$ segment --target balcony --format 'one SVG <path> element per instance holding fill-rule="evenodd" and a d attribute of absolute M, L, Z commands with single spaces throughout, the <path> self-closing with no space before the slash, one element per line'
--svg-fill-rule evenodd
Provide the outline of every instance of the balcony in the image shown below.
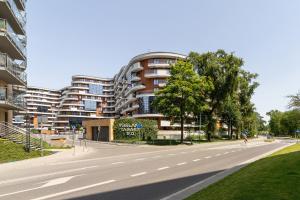
<path fill-rule="evenodd" d="M 149 69 L 148 71 L 147 69 L 144 75 L 147 78 L 165 78 L 170 77 L 170 71 L 165 69 L 166 70 L 160 69 L 162 70 L 156 69 Z"/>
<path fill-rule="evenodd" d="M 147 87 L 143 84 L 134 84 L 131 88 L 130 87 L 128 91 L 126 91 L 125 96 L 127 96 L 131 93 L 139 90 L 145 89 Z"/>
<path fill-rule="evenodd" d="M 19 10 L 25 10 L 25 0 L 16 0 L 16 4 Z"/>
<path fill-rule="evenodd" d="M 14 0 L 0 0 L 0 17 L 7 19 L 11 25 L 13 29 L 18 34 L 26 35 L 25 34 L 25 30 L 24 28 L 26 24 L 26 22 L 25 11 L 20 11 L 19 7 L 20 9 L 24 4 L 20 3 L 25 1 L 22 0 L 17 0 L 18 4 L 16 4 Z"/>
<path fill-rule="evenodd" d="M 24 45 L 25 41 L 24 40 L 26 39 L 21 39 L 22 36 L 19 35 L 14 32 L 7 20 L 1 19 L 0 20 L 0 51 L 4 52 L 8 54 L 14 59 L 22 60 L 26 60 L 26 49 Z"/>
<path fill-rule="evenodd" d="M 150 59 L 148 62 L 148 67 L 151 68 L 170 68 L 172 64 L 173 65 L 175 62 L 175 60 L 165 59 Z"/>
<path fill-rule="evenodd" d="M 132 82 L 136 82 L 141 80 L 141 78 L 137 76 L 132 76 L 131 80 Z"/>
<path fill-rule="evenodd" d="M 0 53 L 0 80 L 2 80 L 9 84 L 19 85 L 26 86 L 27 82 L 27 76 L 25 72 L 20 71 L 20 69 L 18 66 L 18 64 L 14 63 L 14 61 L 9 57 L 6 54 Z"/>
<path fill-rule="evenodd" d="M 18 96 L 16 97 L 11 94 L 8 94 L 7 92 L 7 88 L 1 87 L 0 88 L 0 108 L 3 108 L 9 110 L 25 110 L 26 108 L 24 98 L 23 100 L 22 96 Z"/>
<path fill-rule="evenodd" d="M 138 72 L 144 69 L 139 62 L 134 64 L 133 65 L 131 68 L 131 72 Z"/>

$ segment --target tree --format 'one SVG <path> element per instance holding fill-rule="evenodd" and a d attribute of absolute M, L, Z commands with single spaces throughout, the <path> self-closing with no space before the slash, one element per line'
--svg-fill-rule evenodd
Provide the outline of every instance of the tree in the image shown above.
<path fill-rule="evenodd" d="M 273 110 L 267 113 L 270 117 L 269 123 L 270 131 L 275 135 L 294 135 L 296 131 L 300 129 L 300 110 L 296 109 L 288 111 L 284 112 L 281 112 L 277 110 Z"/>
<path fill-rule="evenodd" d="M 201 105 L 204 101 L 204 91 L 210 88 L 210 82 L 205 77 L 201 77 L 197 75 L 194 70 L 193 66 L 189 61 L 185 60 L 180 60 L 170 68 L 170 72 L 171 76 L 167 80 L 167 85 L 156 93 L 156 97 L 153 103 L 157 111 L 169 117 L 174 118 L 180 118 L 181 136 L 181 143 L 183 143 L 184 122 L 188 117 L 192 117 L 195 110 L 201 109 Z"/>
<path fill-rule="evenodd" d="M 222 122 L 226 124 L 227 125 L 228 135 L 230 139 L 232 139 L 233 131 L 233 127 L 239 127 L 239 125 L 241 118 L 240 108 L 239 105 L 236 95 L 232 96 L 228 96 L 228 97 L 224 102 L 222 105 L 220 116 L 221 116 Z"/>
<path fill-rule="evenodd" d="M 199 54 L 195 52 L 191 52 L 189 55 L 189 59 L 194 66 L 195 66 L 198 73 L 201 77 L 205 77 L 212 81 L 212 87 L 206 91 L 207 101 L 206 100 L 207 106 L 208 122 L 207 129 L 207 137 L 208 141 L 211 141 L 211 136 L 215 131 L 215 126 L 218 119 L 219 118 L 218 113 L 221 113 L 222 106 L 229 96 L 232 96 L 238 87 L 238 78 L 240 70 L 243 64 L 243 60 L 233 55 L 233 53 L 228 54 L 223 50 L 219 50 L 215 52 L 210 52 L 202 54 Z"/>
<path fill-rule="evenodd" d="M 269 122 L 270 132 L 274 134 L 274 135 L 278 135 L 282 134 L 283 129 L 281 125 L 281 122 L 283 117 L 283 113 L 277 110 L 273 110 L 267 113 L 267 114 L 270 118 Z"/>
<path fill-rule="evenodd" d="M 249 129 L 250 126 L 254 119 L 256 119 L 255 112 L 255 107 L 251 100 L 256 88 L 260 85 L 255 80 L 258 75 L 253 73 L 248 72 L 244 70 L 240 70 L 239 76 L 238 79 L 238 94 L 240 109 L 241 116 L 241 120 L 238 129 L 240 130 L 237 132 L 243 131 L 243 132 Z M 236 134 L 236 139 L 238 139 L 239 134 Z"/>
<path fill-rule="evenodd" d="M 290 101 L 288 105 L 289 108 L 298 109 L 300 109 L 300 91 L 295 95 L 290 95 L 287 97 L 291 100 Z"/>

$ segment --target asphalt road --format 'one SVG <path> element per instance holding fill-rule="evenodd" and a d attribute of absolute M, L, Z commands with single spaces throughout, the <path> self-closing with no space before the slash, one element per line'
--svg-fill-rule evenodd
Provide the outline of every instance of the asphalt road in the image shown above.
<path fill-rule="evenodd" d="M 138 146 L 126 145 L 122 146 L 107 144 L 89 143 L 88 146 L 93 147 L 93 151 L 85 156 L 77 157 L 75 155 L 73 159 L 59 160 L 42 164 L 15 168 L 7 168 L 2 170 L 0 164 L 0 199 L 13 200 L 20 199 L 24 200 L 29 199 L 35 200 L 54 199 L 68 199 L 79 200 L 83 199 L 90 200 L 96 199 L 107 200 L 133 200 L 168 199 L 168 196 L 176 192 L 225 170 L 240 165 L 244 162 L 267 152 L 286 145 L 286 141 L 281 141 L 270 143 L 265 143 L 261 141 L 252 141 L 246 145 L 242 141 L 230 143 L 217 143 L 187 146 L 164 147 L 148 146 Z M 76 151 L 81 151 L 81 148 L 77 148 Z M 34 160 L 31 162 L 39 162 L 39 160 Z"/>

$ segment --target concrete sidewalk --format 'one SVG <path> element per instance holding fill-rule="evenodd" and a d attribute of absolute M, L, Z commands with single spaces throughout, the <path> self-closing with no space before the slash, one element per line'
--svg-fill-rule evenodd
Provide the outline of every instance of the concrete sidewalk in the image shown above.
<path fill-rule="evenodd" d="M 92 153 L 96 150 L 90 147 L 86 148 L 83 148 L 83 146 L 77 146 L 76 144 L 75 148 L 67 149 L 50 149 L 47 151 L 51 151 L 55 152 L 52 155 L 41 157 L 23 160 L 12 162 L 11 162 L 0 164 L 0 171 L 8 170 L 25 169 L 31 168 L 34 167 L 43 166 L 47 165 L 51 163 L 66 161 L 70 161 L 81 158 L 87 156 Z"/>

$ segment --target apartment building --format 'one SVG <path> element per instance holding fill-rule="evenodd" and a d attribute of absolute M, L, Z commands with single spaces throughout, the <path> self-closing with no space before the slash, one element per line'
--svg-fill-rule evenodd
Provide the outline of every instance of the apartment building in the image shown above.
<path fill-rule="evenodd" d="M 26 102 L 27 106 L 27 111 L 20 111 L 15 114 L 14 121 L 13 123 L 21 127 L 25 127 L 29 122 L 30 128 L 39 129 L 37 130 L 52 128 L 56 119 L 57 110 L 60 102 L 61 96 L 61 92 L 57 90 L 53 90 L 45 88 L 43 88 L 28 86 L 24 98 Z M 27 113 L 29 117 L 29 121 L 24 120 Z"/>
<path fill-rule="evenodd" d="M 154 92 L 165 86 L 167 78 L 170 76 L 170 71 L 171 65 L 175 63 L 179 59 L 183 59 L 187 56 L 169 52 L 151 52 L 149 53 L 141 54 L 131 59 L 128 65 L 124 66 L 114 78 L 114 90 L 116 102 L 115 107 L 116 113 L 116 117 L 123 117 L 146 118 L 158 120 L 159 127 L 166 126 L 170 126 L 170 122 L 161 114 L 158 113 L 153 107 L 152 103 L 155 97 Z"/>
<path fill-rule="evenodd" d="M 25 110 L 25 105 L 23 97 L 27 83 L 27 79 L 25 71 L 27 66 L 26 57 L 26 34 L 25 27 L 26 23 L 25 2 L 24 0 L 0 0 L 0 122 L 12 123 L 13 112 L 19 110 Z"/>
<path fill-rule="evenodd" d="M 73 76 L 70 86 L 64 88 L 58 91 L 35 87 L 28 87 L 25 97 L 27 101 L 27 111 L 31 117 L 31 127 L 35 128 L 52 127 L 60 132 L 69 131 L 72 125 L 82 124 L 82 120 L 91 119 L 116 118 L 123 117 L 145 118 L 158 120 L 159 127 L 168 129 L 171 125 L 169 120 L 155 110 L 152 103 L 155 98 L 155 92 L 166 85 L 166 81 L 170 74 L 170 67 L 179 59 L 183 59 L 187 56 L 169 52 L 151 52 L 136 56 L 130 60 L 128 64 L 120 69 L 119 73 L 112 78 L 102 78 L 90 76 L 78 75 Z M 20 114 L 15 116 L 14 124 L 24 125 L 24 117 Z"/>
<path fill-rule="evenodd" d="M 61 131 L 70 129 L 70 125 L 75 124 L 81 124 L 84 119 L 89 119 L 110 118 L 114 117 L 115 110 L 114 109 L 115 99 L 114 101 L 113 79 L 109 78 L 103 78 L 88 76 L 77 75 L 72 77 L 71 86 L 62 89 L 60 94 L 62 94 L 60 103 L 58 107 L 57 117 L 55 123 L 55 129 Z"/>

